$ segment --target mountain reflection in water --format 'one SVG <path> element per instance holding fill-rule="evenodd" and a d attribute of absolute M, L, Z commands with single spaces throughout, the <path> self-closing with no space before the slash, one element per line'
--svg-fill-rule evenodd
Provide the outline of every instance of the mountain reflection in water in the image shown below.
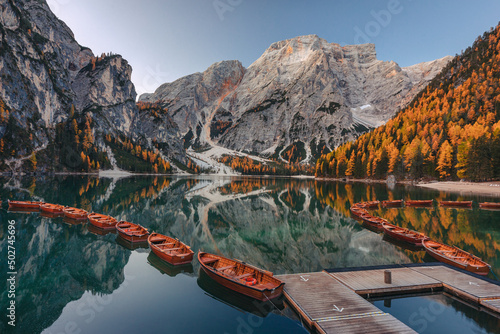
<path fill-rule="evenodd" d="M 1 199 L 34 200 L 73 206 L 140 224 L 152 231 L 175 237 L 192 247 L 194 251 L 203 250 L 242 260 L 278 274 L 318 271 L 324 268 L 392 264 L 424 261 L 425 252 L 393 243 L 382 235 L 363 228 L 349 213 L 350 205 L 361 201 L 395 199 L 473 200 L 477 202 L 491 199 L 478 196 L 461 197 L 408 186 L 397 186 L 391 191 L 383 184 L 345 183 L 316 181 L 311 179 L 216 177 L 181 178 L 169 177 L 134 177 L 123 179 L 100 179 L 87 176 L 65 176 L 52 178 L 13 180 L 2 179 Z M 99 295 L 112 293 L 125 281 L 124 269 L 132 252 L 148 250 L 133 250 L 135 246 L 118 243 L 116 234 L 103 235 L 86 224 L 71 224 L 60 218 L 43 217 L 37 213 L 20 213 L 1 211 L 2 224 L 0 228 L 0 247 L 6 250 L 7 219 L 16 220 L 16 238 L 18 282 L 17 296 L 18 332 L 40 332 L 51 325 L 61 314 L 66 304 L 79 299 L 87 292 Z M 452 209 L 435 206 L 431 208 L 382 208 L 371 211 L 376 215 L 387 219 L 395 224 L 423 232 L 435 240 L 459 247 L 480 257 L 491 264 L 496 274 L 500 274 L 500 212 L 477 209 Z M 198 273 L 199 265 L 195 259 L 191 267 L 179 270 L 166 267 L 150 255 L 147 260 L 157 270 L 175 278 Z M 1 261 L 0 268 L 7 273 L 6 261 Z M 2 294 L 2 306 L 7 300 L 7 295 Z"/>

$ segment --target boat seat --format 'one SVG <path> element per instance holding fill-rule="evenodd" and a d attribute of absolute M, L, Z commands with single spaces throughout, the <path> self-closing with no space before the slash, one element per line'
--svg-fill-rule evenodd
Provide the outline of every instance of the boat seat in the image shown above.
<path fill-rule="evenodd" d="M 192 253 L 179 253 L 181 254 L 177 254 L 177 256 L 181 256 L 182 257 L 183 256 L 187 256 L 191 254 Z"/>
<path fill-rule="evenodd" d="M 218 259 L 209 258 L 207 259 L 202 259 L 202 261 L 203 263 L 208 265 L 209 264 L 215 263 L 216 262 L 220 260 Z"/>
<path fill-rule="evenodd" d="M 251 276 L 255 275 L 253 274 L 255 273 L 245 273 L 247 274 L 243 274 L 235 277 L 236 279 L 240 279 L 245 278 Z"/>
<path fill-rule="evenodd" d="M 178 250 L 182 249 L 182 247 L 179 247 L 175 248 L 170 248 L 164 249 L 167 251 L 171 251 Z"/>
<path fill-rule="evenodd" d="M 222 271 L 230 269 L 235 268 L 235 265 L 229 265 L 227 266 L 219 268 L 215 268 L 219 271 Z"/>

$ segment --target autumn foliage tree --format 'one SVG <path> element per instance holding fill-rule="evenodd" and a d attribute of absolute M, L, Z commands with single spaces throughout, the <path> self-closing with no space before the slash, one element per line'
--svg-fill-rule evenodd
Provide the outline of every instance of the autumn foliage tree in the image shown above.
<path fill-rule="evenodd" d="M 411 103 L 383 126 L 361 136 L 355 141 L 344 144 L 328 154 L 323 154 L 316 163 L 316 176 L 374 178 L 383 178 L 390 174 L 412 179 L 427 177 L 446 179 L 464 178 L 474 180 L 499 179 L 500 175 L 500 25 L 476 39 L 472 46 L 454 58 L 430 84 L 418 94 Z"/>

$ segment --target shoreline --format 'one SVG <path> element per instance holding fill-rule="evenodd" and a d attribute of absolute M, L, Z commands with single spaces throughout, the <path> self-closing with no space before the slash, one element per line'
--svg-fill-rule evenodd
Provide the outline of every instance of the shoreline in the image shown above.
<path fill-rule="evenodd" d="M 141 176 L 155 176 L 178 177 L 232 177 L 255 178 L 278 178 L 305 179 L 326 182 L 342 182 L 347 183 L 356 182 L 370 184 L 387 184 L 387 180 L 383 179 L 361 179 L 339 178 L 317 177 L 310 175 L 272 175 L 216 174 L 199 174 L 177 173 L 170 174 L 154 173 L 137 173 L 120 170 L 107 170 L 96 172 L 55 172 L 47 175 L 78 175 L 93 176 L 99 178 L 123 178 Z M 434 181 L 422 183 L 418 183 L 418 181 L 406 180 L 398 180 L 395 184 L 408 185 L 463 195 L 483 195 L 493 197 L 500 197 L 500 181 L 480 182 L 448 181 Z M 0 173 L 0 176 L 6 177 L 8 176 L 13 177 L 26 176 L 27 174 L 22 173 L 11 175 L 13 174 Z"/>
<path fill-rule="evenodd" d="M 500 181 L 482 182 L 474 183 L 476 182 L 468 182 L 446 181 L 439 181 L 441 182 L 436 182 L 416 184 L 416 186 L 435 190 L 449 192 L 453 193 L 457 193 L 461 195 L 484 195 L 494 197 L 500 197 Z"/>

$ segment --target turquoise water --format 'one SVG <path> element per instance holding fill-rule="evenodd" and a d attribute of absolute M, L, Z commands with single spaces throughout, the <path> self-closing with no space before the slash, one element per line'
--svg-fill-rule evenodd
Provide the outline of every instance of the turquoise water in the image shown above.
<path fill-rule="evenodd" d="M 490 333 L 500 333 L 500 319 L 485 312 L 479 312 L 473 307 L 468 306 L 454 299 L 450 296 L 442 294 L 394 299 L 389 299 L 374 301 L 373 304 L 383 311 L 391 314 L 404 323 L 419 333 L 431 334 L 452 333 L 467 333 L 471 334 Z"/>
<path fill-rule="evenodd" d="M 176 237 L 198 250 L 217 253 L 248 262 L 278 274 L 318 271 L 327 268 L 433 261 L 422 252 L 395 245 L 381 235 L 364 228 L 349 215 L 349 207 L 356 202 L 375 199 L 410 198 L 458 199 L 458 196 L 406 186 L 398 186 L 391 190 L 384 185 L 351 184 L 279 178 L 193 178 L 137 177 L 116 180 L 83 176 L 63 176 L 39 179 L 1 179 L 0 199 L 5 203 L 1 211 L 0 244 L 2 253 L 1 272 L 8 273 L 6 260 L 8 221 L 15 221 L 16 231 L 16 333 L 302 333 L 307 332 L 291 309 L 279 300 L 272 303 L 259 303 L 227 290 L 200 274 L 198 261 L 180 268 L 166 265 L 144 248 L 133 249 L 114 234 L 101 235 L 84 224 L 71 224 L 60 218 L 46 218 L 37 213 L 6 212 L 6 199 L 37 200 L 74 206 L 142 224 L 150 230 Z M 437 240 L 458 246 L 479 256 L 491 264 L 498 276 L 500 265 L 500 212 L 479 210 L 476 203 L 473 209 L 414 208 L 380 209 L 373 211 L 399 225 L 420 230 Z M 493 200 L 482 195 L 463 198 L 478 201 Z M 1 298 L 2 310 L 9 300 L 4 292 Z M 3 316 L 0 331 L 10 330 Z"/>

